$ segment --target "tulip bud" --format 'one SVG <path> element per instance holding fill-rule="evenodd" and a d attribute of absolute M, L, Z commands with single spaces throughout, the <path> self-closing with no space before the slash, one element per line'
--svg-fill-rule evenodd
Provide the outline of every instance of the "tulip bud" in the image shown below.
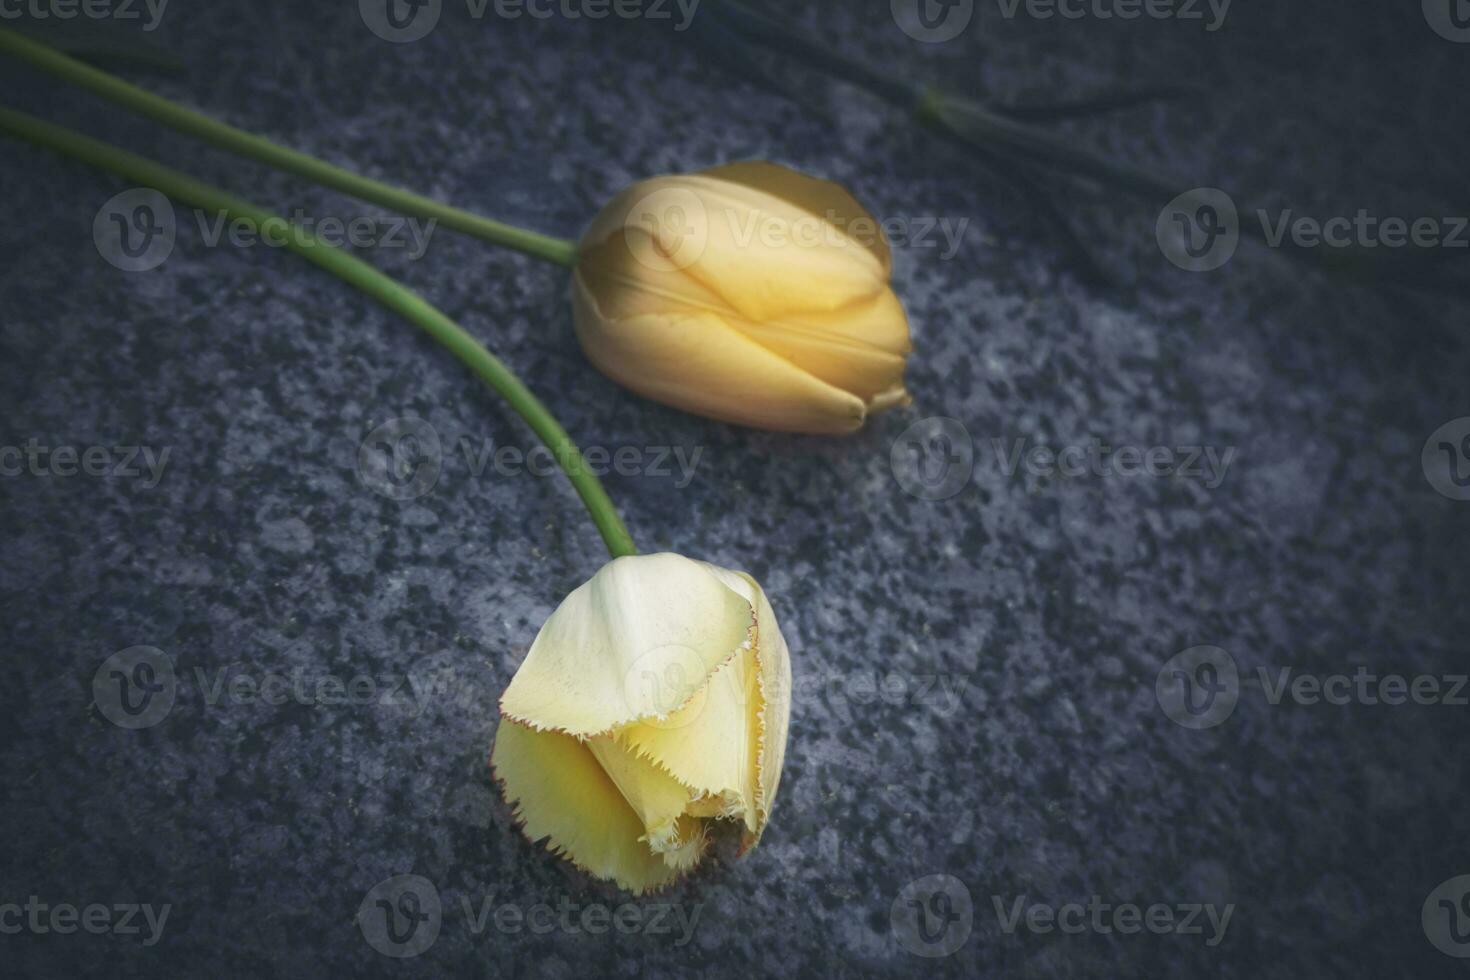
<path fill-rule="evenodd" d="M 781 775 L 790 710 L 791 674 L 787 648 L 765 594 L 750 576 L 668 553 L 614 558 L 561 603 L 544 625 L 503 695 L 491 766 L 528 839 L 541 841 L 586 871 L 638 894 L 667 885 L 700 861 L 713 823 L 727 820 L 741 827 L 743 850 L 756 844 L 765 826 Z"/>
<path fill-rule="evenodd" d="M 890 286 L 891 254 L 877 222 L 841 186 L 765 162 L 745 162 L 691 174 L 656 177 L 628 187 L 600 212 L 581 241 L 574 283 L 574 317 L 578 337 L 590 360 L 609 377 L 643 396 L 707 417 L 766 429 L 829 434 L 855 431 L 869 414 L 910 400 L 902 382 L 906 356 L 911 349 L 906 314 Z"/>

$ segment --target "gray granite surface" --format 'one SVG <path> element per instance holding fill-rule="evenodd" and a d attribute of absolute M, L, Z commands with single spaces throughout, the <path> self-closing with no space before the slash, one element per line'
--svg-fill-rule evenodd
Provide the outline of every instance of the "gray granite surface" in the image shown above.
<path fill-rule="evenodd" d="M 610 193 L 644 175 L 760 156 L 843 181 L 881 217 L 968 223 L 956 249 L 898 247 L 894 281 L 913 321 L 912 404 L 841 440 L 735 430 L 638 400 L 592 370 L 575 344 L 564 271 L 440 229 L 420 259 L 399 248 L 368 253 L 499 351 L 587 446 L 635 449 L 639 471 L 606 479 L 643 551 L 674 550 L 752 572 L 770 593 L 793 653 L 798 690 L 782 792 L 762 846 L 738 861 L 723 855 L 668 893 L 638 902 L 550 857 L 518 835 L 486 769 L 498 698 L 548 612 L 605 557 L 565 481 L 475 465 L 479 451 L 534 446 L 529 430 L 409 324 L 287 253 L 210 243 L 185 210 L 168 260 L 147 273 L 115 269 L 94 244 L 94 217 L 127 183 L 13 141 L 0 141 L 0 447 L 105 447 L 91 476 L 53 460 L 0 477 L 0 761 L 0 974 L 140 976 L 1455 976 L 1455 877 L 1469 873 L 1467 706 L 1272 701 L 1279 672 L 1449 677 L 1465 670 L 1470 504 L 1436 491 L 1431 432 L 1470 413 L 1466 304 L 1441 294 L 1347 287 L 1251 243 L 1216 273 L 1188 274 L 1165 261 L 1153 232 L 1162 205 L 1047 181 L 1060 208 L 1114 276 L 1111 288 L 1080 283 L 1055 235 L 1007 184 L 856 91 L 807 81 L 800 106 L 703 59 L 667 25 L 471 17 L 455 2 L 427 38 L 391 45 L 372 35 L 354 4 L 171 2 L 155 31 L 117 24 L 183 60 L 182 75 L 127 71 L 137 82 L 284 143 L 484 213 L 572 236 Z M 1186 100 L 1063 125 L 1077 140 L 1279 214 L 1464 215 L 1469 48 L 1432 32 L 1417 4 L 1238 3 L 1214 33 L 1193 22 L 1008 19 L 989 2 L 955 41 L 921 45 L 896 28 L 887 4 L 829 2 L 788 12 L 815 33 L 891 72 L 1018 104 L 1076 97 L 1118 83 L 1194 82 Z M 281 209 L 343 219 L 382 211 L 230 157 L 0 59 L 0 101 L 93 132 Z M 1162 475 L 1007 473 L 1016 439 L 1026 447 L 1210 447 L 1224 471 Z M 367 434 L 401 416 L 426 420 L 442 446 L 439 477 L 424 494 L 399 500 L 358 459 Z M 1228 717 L 1176 724 L 1169 658 L 1200 644 L 1222 648 L 1240 673 Z M 912 425 L 942 415 L 974 470 L 943 500 L 914 483 Z M 1115 906 L 1230 909 L 1225 930 L 1118 933 Z M 419 955 L 387 934 L 380 883 L 398 876 L 439 930 Z M 173 698 L 156 718 L 122 712 L 109 680 L 148 662 Z M 656 465 L 662 446 L 698 459 L 690 478 Z M 53 916 L 58 905 L 94 915 L 95 933 Z M 1048 928 L 1048 908 L 1082 929 Z"/>

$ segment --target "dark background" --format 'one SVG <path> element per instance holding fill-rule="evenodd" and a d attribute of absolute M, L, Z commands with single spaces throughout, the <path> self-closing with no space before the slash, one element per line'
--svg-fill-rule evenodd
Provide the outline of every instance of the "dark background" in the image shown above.
<path fill-rule="evenodd" d="M 370 254 L 503 355 L 585 446 L 702 450 L 693 482 L 647 474 L 606 479 L 643 551 L 669 549 L 753 572 L 771 596 L 792 651 L 799 690 L 781 794 L 765 841 L 742 861 L 717 860 L 655 900 L 699 916 L 693 935 L 476 930 L 464 908 L 629 902 L 521 838 L 486 771 L 498 697 L 546 615 L 605 559 L 599 539 L 564 480 L 472 472 L 458 445 L 533 447 L 526 427 L 415 329 L 289 253 L 207 245 L 190 219 L 162 267 L 128 274 L 103 261 L 91 231 L 99 208 L 128 183 L 8 139 L 0 142 L 0 445 L 168 447 L 163 480 L 22 473 L 0 478 L 1 902 L 170 904 L 163 935 L 0 934 L 8 975 L 232 976 L 425 975 L 1454 976 L 1465 966 L 1431 946 L 1419 910 L 1436 885 L 1469 871 L 1466 707 L 1273 704 L 1248 680 L 1229 719 L 1203 732 L 1172 723 L 1154 696 L 1166 660 L 1197 643 L 1223 647 L 1250 678 L 1258 668 L 1441 675 L 1465 671 L 1470 505 L 1434 491 L 1419 458 L 1429 433 L 1470 411 L 1467 304 L 1443 294 L 1348 286 L 1255 244 L 1209 275 L 1177 270 L 1155 244 L 1156 203 L 1046 180 L 1057 205 L 1114 276 L 1110 287 L 1083 285 L 1053 231 L 1009 185 L 854 89 L 804 83 L 801 106 L 708 61 L 665 24 L 467 17 L 455 1 L 427 38 L 393 46 L 370 33 L 353 3 L 172 1 L 154 33 L 134 21 L 101 25 L 114 40 L 145 40 L 184 62 L 183 74 L 122 71 L 145 86 L 288 145 L 483 213 L 572 237 L 614 191 L 643 176 L 759 156 L 842 181 L 880 217 L 970 219 L 960 250 L 897 248 L 894 283 L 913 321 L 912 404 L 845 439 L 798 438 L 716 425 L 631 397 L 590 368 L 572 335 L 565 271 L 441 229 L 423 258 Z M 1314 215 L 1464 216 L 1469 46 L 1433 33 L 1417 3 L 1235 3 L 1216 33 L 1196 22 L 1005 19 L 990 1 L 955 41 L 921 45 L 897 29 L 886 4 L 832 2 L 786 11 L 815 35 L 894 74 L 1010 103 L 1047 102 L 1121 84 L 1194 82 L 1197 95 L 1063 127 L 1087 145 L 1256 206 Z M 345 218 L 379 210 L 218 152 L 1 59 L 0 100 L 172 163 L 274 209 Z M 1006 475 L 991 440 L 1237 449 L 1218 488 L 1190 478 Z M 1088 902 L 1235 905 L 1223 943 L 1198 935 L 1006 933 L 994 904 Z M 263 705 L 208 697 L 217 671 L 253 677 L 449 676 L 449 686 L 417 703 Z M 358 446 L 373 427 L 401 415 L 427 419 L 446 446 L 441 477 L 427 495 L 398 502 L 358 478 Z M 441 933 L 423 956 L 394 961 L 370 947 L 355 919 L 370 888 L 399 873 L 423 876 L 443 900 Z M 909 425 L 933 415 L 959 419 L 974 442 L 975 473 L 959 494 L 933 502 L 904 492 L 889 457 Z M 93 680 L 107 657 L 138 644 L 159 648 L 177 672 L 176 703 L 156 726 L 123 730 L 93 700 Z M 957 953 L 920 959 L 901 942 L 890 914 L 912 881 L 939 873 L 957 879 L 974 909 Z M 866 696 L 874 671 L 908 685 L 902 698 Z M 962 692 L 955 705 L 919 695 L 933 675 Z"/>

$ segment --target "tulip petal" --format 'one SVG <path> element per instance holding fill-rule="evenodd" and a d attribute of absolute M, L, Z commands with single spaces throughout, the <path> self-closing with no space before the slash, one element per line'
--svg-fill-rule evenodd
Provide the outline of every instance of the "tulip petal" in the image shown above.
<path fill-rule="evenodd" d="M 642 263 L 684 273 L 719 295 L 724 303 L 753 320 L 767 319 L 787 313 L 832 311 L 873 295 L 888 286 L 887 244 L 880 251 L 852 237 L 821 215 L 754 185 L 701 174 L 661 176 L 635 184 L 618 194 L 594 219 L 581 241 L 581 253 L 620 239 L 631 240 Z M 834 198 L 834 207 L 840 210 L 853 206 Z"/>
<path fill-rule="evenodd" d="M 502 714 L 537 729 L 555 729 L 577 737 L 601 734 L 638 719 L 665 717 L 689 701 L 705 686 L 706 678 L 754 639 L 754 616 L 750 603 L 698 564 L 674 553 L 619 558 L 609 562 L 562 602 L 545 623 L 501 699 Z"/>
<path fill-rule="evenodd" d="M 668 885 L 680 871 L 642 842 L 644 826 L 586 744 L 556 731 L 538 731 L 502 717 L 495 740 L 490 764 L 529 840 L 547 839 L 551 851 L 562 854 L 582 869 L 598 877 L 613 880 L 630 891 L 640 893 Z"/>
<path fill-rule="evenodd" d="M 636 723 L 627 727 L 619 734 L 632 748 L 699 793 L 718 800 L 718 814 L 745 818 L 748 830 L 754 830 L 757 791 L 756 746 L 759 695 L 756 686 L 755 652 L 747 649 L 712 675 L 704 696 L 657 724 Z M 698 812 L 709 813 L 708 806 Z"/>
<path fill-rule="evenodd" d="M 759 585 L 747 575 L 706 564 L 710 572 L 749 600 L 757 614 L 757 645 L 721 668 L 711 679 L 706 695 L 657 725 L 633 724 L 620 734 L 627 743 L 708 798 L 690 807 L 694 813 L 738 817 L 745 823 L 745 846 L 753 844 L 763 831 L 780 778 L 789 721 L 791 685 L 789 653 L 769 603 Z"/>
<path fill-rule="evenodd" d="M 584 252 L 578 271 L 578 300 L 591 303 L 594 296 L 601 320 L 617 320 L 642 314 L 709 313 L 717 316 L 748 337 L 821 380 L 867 401 L 880 392 L 901 389 L 906 355 L 911 348 L 908 323 L 902 307 L 892 290 L 886 287 L 873 296 L 828 313 L 793 314 L 763 323 L 739 315 L 714 292 L 676 269 L 648 261 L 645 256 L 655 254 L 651 243 L 636 256 L 628 239 L 616 238 Z M 648 238 L 640 231 L 628 236 L 635 241 Z"/>
<path fill-rule="evenodd" d="M 825 221 L 769 193 L 738 184 L 698 175 L 675 178 L 676 186 L 694 191 L 704 209 L 693 217 L 690 235 L 702 245 L 680 262 L 686 273 L 716 292 L 740 314 L 760 321 L 791 313 L 832 311 L 886 289 L 889 275 L 874 253 Z"/>
<path fill-rule="evenodd" d="M 867 402 L 882 391 L 902 390 L 906 362 L 904 356 L 877 349 L 869 345 L 822 333 L 803 331 L 785 323 L 758 324 L 752 321 L 734 320 L 733 324 L 737 329 L 806 372 Z"/>
<path fill-rule="evenodd" d="M 564 601 L 547 621 L 502 700 L 507 704 L 531 705 L 536 717 L 522 721 L 504 711 L 491 755 L 491 766 L 525 833 L 592 874 L 639 893 L 661 887 L 698 864 L 706 848 L 711 821 L 729 819 L 743 824 L 743 849 L 755 844 L 764 829 L 780 779 L 789 722 L 791 677 L 788 651 L 767 598 L 751 576 L 669 553 L 614 559 Z M 624 647 L 664 649 L 672 637 L 680 650 L 695 651 L 685 644 L 716 643 L 715 651 L 699 658 L 692 692 L 683 660 L 656 655 L 654 680 L 678 693 L 679 703 L 670 710 L 641 711 L 658 700 L 634 693 L 604 675 L 616 676 L 628 659 Z M 565 726 L 590 723 L 587 698 L 607 695 L 614 702 L 603 711 L 628 718 L 585 739 Z M 546 672 L 566 670 L 570 681 L 554 686 L 556 703 L 546 702 Z M 643 679 L 639 657 L 629 673 Z M 696 619 L 705 632 L 688 632 Z M 672 678 L 659 671 L 680 666 Z"/>
<path fill-rule="evenodd" d="M 680 816 L 675 825 L 672 844 L 659 851 L 655 848 L 669 868 L 679 872 L 687 871 L 696 866 L 703 855 L 707 844 L 705 822 L 691 815 Z"/>
<path fill-rule="evenodd" d="M 595 298 L 578 275 L 574 285 L 574 319 L 580 341 L 589 359 L 613 380 L 639 394 L 677 408 L 729 422 L 782 431 L 833 434 L 849 433 L 861 427 L 866 411 L 862 399 L 816 377 L 737 330 L 721 317 L 710 313 L 674 311 L 611 319 L 602 315 Z"/>
<path fill-rule="evenodd" d="M 746 839 L 746 847 L 752 846 L 758 839 L 766 824 L 781 778 L 788 735 L 793 685 L 789 650 L 777 624 L 774 611 L 763 591 L 755 581 L 746 575 L 754 593 L 759 635 L 765 638 L 757 651 L 758 687 L 761 696 L 759 742 L 757 761 L 758 780 L 756 801 L 757 815 L 754 835 Z"/>
<path fill-rule="evenodd" d="M 651 850 L 660 853 L 679 853 L 688 849 L 688 845 L 701 837 L 696 824 L 680 820 L 691 798 L 690 787 L 679 782 L 668 771 L 642 756 L 613 736 L 603 736 L 587 741 L 588 748 L 642 822 L 645 832 L 644 839 Z M 697 848 L 692 859 L 697 860 Z"/>
<path fill-rule="evenodd" d="M 907 315 L 892 288 L 886 288 L 875 295 L 828 313 L 791 314 L 781 318 L 780 322 L 791 329 L 840 338 L 893 354 L 906 355 L 913 349 Z"/>
<path fill-rule="evenodd" d="M 877 219 L 869 212 L 841 185 L 833 181 L 813 177 L 792 169 L 767 161 L 751 160 L 718 166 L 698 172 L 705 176 L 744 185 L 779 198 L 812 215 L 830 221 L 856 243 L 868 249 L 879 263 L 886 277 L 891 273 L 891 250 Z"/>
<path fill-rule="evenodd" d="M 747 835 L 746 847 L 753 845 L 764 829 L 782 772 L 788 732 L 792 692 L 792 679 L 789 650 L 777 623 L 774 611 L 759 584 L 748 574 L 709 566 L 720 578 L 747 598 L 756 610 L 759 643 L 756 649 L 757 685 L 755 743 L 753 747 L 757 773 L 755 826 L 753 835 Z M 742 579 L 747 588 L 742 591 L 732 579 Z"/>

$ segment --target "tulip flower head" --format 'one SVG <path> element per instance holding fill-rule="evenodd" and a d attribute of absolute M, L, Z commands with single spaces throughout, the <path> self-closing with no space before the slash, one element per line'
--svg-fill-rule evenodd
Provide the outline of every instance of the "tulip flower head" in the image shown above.
<path fill-rule="evenodd" d="M 667 885 L 699 863 L 715 820 L 739 825 L 744 849 L 755 845 L 765 827 L 781 775 L 790 710 L 791 675 L 787 648 L 765 594 L 750 576 L 670 553 L 615 558 L 569 595 L 547 620 L 503 695 L 491 766 L 528 839 L 539 840 L 583 869 L 638 894 Z"/>
<path fill-rule="evenodd" d="M 909 401 L 902 378 L 911 340 L 903 308 L 890 286 L 891 254 L 877 221 L 841 186 L 769 163 L 748 161 L 691 174 L 656 177 L 628 187 L 599 213 L 581 241 L 573 287 L 574 318 L 578 337 L 590 360 L 609 377 L 645 397 L 716 419 L 765 429 L 828 434 L 856 431 L 870 413 Z"/>

